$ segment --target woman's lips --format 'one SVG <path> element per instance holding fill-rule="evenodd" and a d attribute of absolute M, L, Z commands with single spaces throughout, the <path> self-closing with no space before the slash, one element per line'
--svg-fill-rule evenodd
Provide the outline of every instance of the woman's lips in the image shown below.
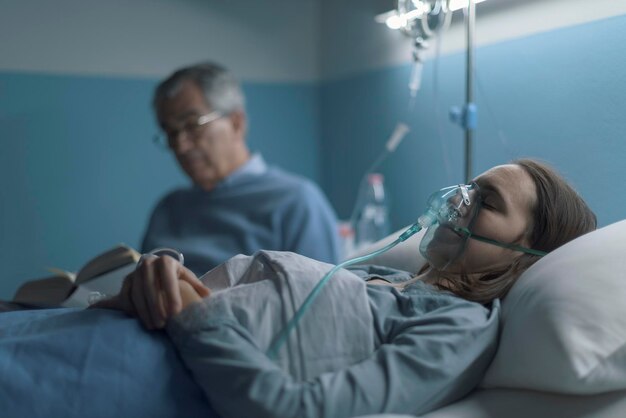
<path fill-rule="evenodd" d="M 440 245 L 442 244 L 445 245 L 457 244 L 464 239 L 463 235 L 455 231 L 451 226 L 443 224 L 439 224 L 433 236 L 432 242 L 435 242 Z"/>

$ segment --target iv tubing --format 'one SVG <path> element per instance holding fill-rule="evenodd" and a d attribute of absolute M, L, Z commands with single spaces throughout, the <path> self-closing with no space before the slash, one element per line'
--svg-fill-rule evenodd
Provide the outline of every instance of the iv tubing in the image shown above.
<path fill-rule="evenodd" d="M 385 145 L 385 149 L 379 156 L 374 163 L 370 166 L 362 180 L 364 182 L 369 174 L 375 171 L 383 161 L 387 158 L 389 154 L 393 153 L 403 139 L 410 130 L 407 124 L 400 122 L 396 124 L 396 125 L 390 137 L 387 141 Z"/>
<path fill-rule="evenodd" d="M 332 268 L 315 286 L 309 294 L 298 310 L 281 331 L 275 336 L 273 341 L 268 349 L 265 353 L 271 358 L 276 358 L 278 352 L 282 346 L 287 340 L 288 336 L 295 327 L 314 300 L 318 295 L 322 288 L 335 273 L 340 269 L 347 266 L 370 259 L 377 255 L 384 253 L 398 244 L 404 241 L 422 229 L 422 225 L 418 221 L 400 235 L 396 240 L 382 248 L 365 255 L 352 258 L 341 263 Z"/>
<path fill-rule="evenodd" d="M 358 210 L 361 205 L 364 184 L 366 183 L 368 174 L 373 173 L 398 146 L 410 130 L 407 124 L 401 122 L 396 125 L 392 134 L 385 144 L 385 148 L 383 151 L 365 173 L 361 179 L 357 193 L 356 201 L 349 219 L 350 225 L 354 225 L 358 214 Z"/>

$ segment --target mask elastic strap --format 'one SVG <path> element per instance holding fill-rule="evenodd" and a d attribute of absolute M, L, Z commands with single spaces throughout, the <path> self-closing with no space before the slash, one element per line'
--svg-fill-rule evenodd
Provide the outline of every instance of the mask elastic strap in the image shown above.
<path fill-rule="evenodd" d="M 515 244 L 511 244 L 505 243 L 488 238 L 480 235 L 474 234 L 468 229 L 464 227 L 454 227 L 454 231 L 456 232 L 465 234 L 468 238 L 471 238 L 476 240 L 508 249 L 521 252 L 528 254 L 543 257 L 549 253 L 542 251 L 529 248 L 521 246 Z"/>

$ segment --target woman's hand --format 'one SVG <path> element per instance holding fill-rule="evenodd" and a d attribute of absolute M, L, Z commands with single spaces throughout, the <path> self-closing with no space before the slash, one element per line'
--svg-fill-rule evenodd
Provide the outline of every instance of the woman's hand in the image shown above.
<path fill-rule="evenodd" d="M 187 308 L 191 304 L 202 301 L 203 298 L 200 295 L 188 282 L 183 281 L 179 281 L 178 283 L 181 296 L 182 306 L 183 310 Z"/>
<path fill-rule="evenodd" d="M 132 316 L 137 316 L 147 329 L 159 329 L 164 327 L 167 319 L 177 314 L 185 307 L 210 295 L 210 290 L 202 284 L 195 274 L 171 257 L 167 256 L 158 257 L 154 256 L 143 258 L 137 269 L 126 277 L 121 291 L 117 296 L 91 305 L 96 308 L 105 308 L 121 310 Z"/>

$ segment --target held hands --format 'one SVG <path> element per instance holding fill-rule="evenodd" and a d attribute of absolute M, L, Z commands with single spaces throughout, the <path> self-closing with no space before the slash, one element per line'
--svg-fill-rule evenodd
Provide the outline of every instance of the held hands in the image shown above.
<path fill-rule="evenodd" d="M 210 289 L 203 285 L 194 273 L 170 256 L 145 256 L 134 272 L 130 273 L 125 279 L 122 289 L 118 295 L 112 298 L 104 300 L 91 306 L 95 308 L 105 308 L 121 310 L 132 316 L 137 316 L 147 329 L 159 329 L 164 327 L 167 319 L 177 314 L 190 304 L 210 295 Z"/>

